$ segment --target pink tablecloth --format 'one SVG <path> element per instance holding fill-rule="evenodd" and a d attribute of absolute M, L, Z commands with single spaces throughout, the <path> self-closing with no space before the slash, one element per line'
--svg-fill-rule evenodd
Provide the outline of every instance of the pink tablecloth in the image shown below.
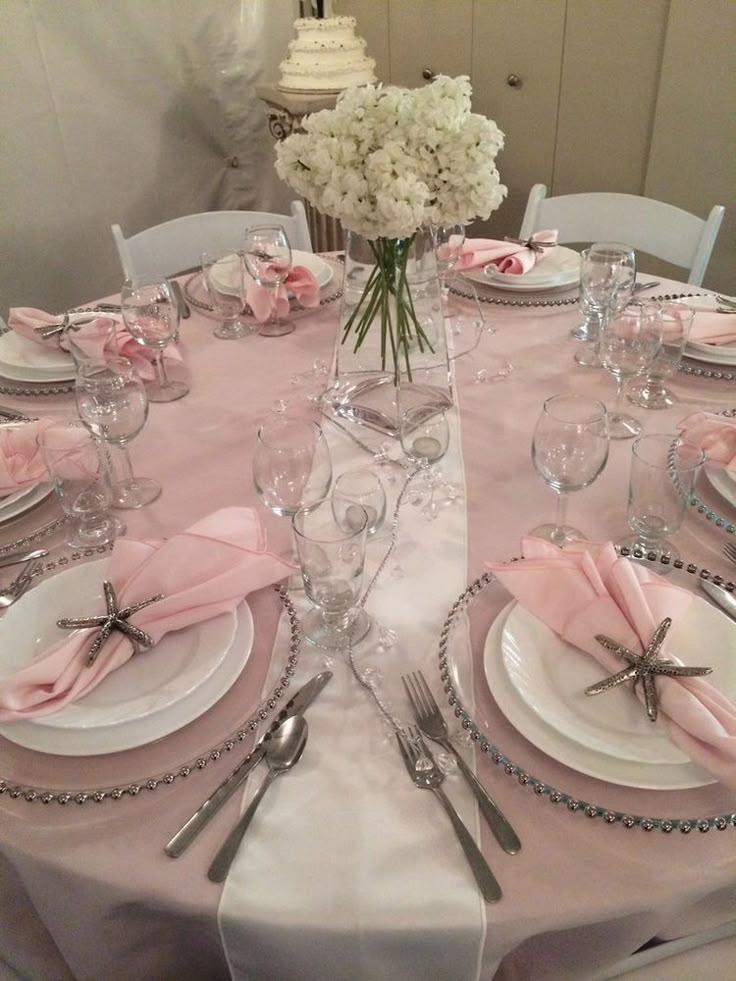
<path fill-rule="evenodd" d="M 211 763 L 209 770 L 115 803 L 51 805 L 0 799 L 0 956 L 22 976 L 35 979 L 166 978 L 217 981 L 229 977 L 215 920 L 219 891 L 203 874 L 213 843 L 205 834 L 175 863 L 165 856 L 161 846 L 225 773 L 229 764 Z M 505 857 L 483 833 L 483 843 L 504 886 L 504 901 L 489 909 L 482 979 L 584 979 L 655 936 L 683 935 L 732 918 L 736 907 L 734 831 L 667 835 L 607 826 L 541 800 L 482 757 L 478 771 L 525 841 L 521 855 Z M 149 424 L 130 448 L 136 469 L 162 481 L 166 491 L 155 505 L 125 515 L 131 534 L 164 537 L 213 509 L 235 504 L 259 505 L 249 474 L 257 419 L 296 395 L 315 362 L 330 360 L 338 311 L 335 304 L 302 316 L 293 335 L 278 340 L 254 336 L 234 343 L 214 340 L 211 320 L 198 312 L 182 324 L 182 346 L 191 375 L 191 395 L 176 403 L 152 406 Z M 475 354 L 456 363 L 457 392 L 461 410 L 469 524 L 468 579 L 482 573 L 484 560 L 518 555 L 519 536 L 552 513 L 552 495 L 532 470 L 529 451 L 531 428 L 545 396 L 570 389 L 612 401 L 614 382 L 601 372 L 575 366 L 569 331 L 579 320 L 575 307 L 519 309 L 488 305 L 483 310 L 498 333 L 486 337 Z M 243 677 L 217 707 L 177 735 L 142 749 L 84 761 L 83 782 L 91 787 L 116 786 L 177 765 L 224 738 L 252 706 L 265 677 L 278 610 L 273 594 L 258 594 L 253 602 L 257 632 L 254 653 Z M 733 799 L 717 787 L 683 792 L 632 791 L 586 777 L 558 764 L 524 740 L 499 712 L 478 671 L 476 678 L 477 715 L 507 755 L 544 780 L 584 799 L 627 812 L 699 816 L 734 809 Z M 605 476 L 571 501 L 570 518 L 596 539 L 622 536 L 630 444 L 614 442 Z M 0 740 L 0 774 L 29 785 L 79 786 L 79 761 L 39 756 Z M 733 384 L 679 376 L 673 383 L 683 404 L 664 413 L 637 412 L 649 431 L 669 431 L 689 408 L 721 409 L 734 404 Z M 725 536 L 692 512 L 677 540 L 687 560 L 729 574 L 719 549 Z M 421 973 L 433 916 L 441 916 L 441 897 L 420 915 L 421 926 L 387 936 L 386 945 L 416 946 L 417 971 Z M 490 590 L 473 625 L 476 656 L 491 618 L 506 600 L 500 590 Z M 73 413 L 72 399 L 14 401 L 17 408 L 50 414 Z M 272 542 L 287 544 L 286 523 L 267 517 Z M 483 368 L 489 377 L 508 360 L 515 368 L 505 381 L 481 382 Z M 318 658 L 303 655 L 299 681 L 318 670 Z M 360 831 L 347 852 L 331 855 L 330 862 L 355 861 Z M 32 525 L 30 518 L 0 533 L 0 542 Z M 386 862 L 405 859 L 387 839 Z M 293 978 L 312 979 L 308 963 Z M 360 923 L 355 931 L 371 931 L 371 923 Z"/>

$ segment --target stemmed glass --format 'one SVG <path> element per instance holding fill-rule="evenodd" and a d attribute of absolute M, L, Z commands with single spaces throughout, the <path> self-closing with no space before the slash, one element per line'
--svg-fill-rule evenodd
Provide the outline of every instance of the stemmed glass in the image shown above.
<path fill-rule="evenodd" d="M 617 395 L 614 410 L 609 415 L 609 434 L 612 439 L 626 439 L 639 435 L 642 426 L 636 419 L 622 412 L 625 390 L 625 384 L 628 379 L 646 371 L 657 357 L 661 346 L 662 334 L 660 307 L 656 303 L 634 301 L 617 313 L 604 318 L 599 335 L 599 352 L 602 364 L 615 378 L 617 385 Z"/>
<path fill-rule="evenodd" d="M 278 316 L 277 301 L 277 292 L 288 276 L 292 263 L 291 247 L 286 232 L 281 225 L 275 226 L 254 226 L 246 231 L 244 257 L 246 269 L 258 285 L 271 291 L 271 313 L 267 321 L 256 324 L 256 331 L 263 336 L 281 336 L 294 331 L 294 323 Z"/>
<path fill-rule="evenodd" d="M 291 518 L 306 596 L 316 606 L 302 619 L 302 629 L 305 637 L 315 645 L 329 650 L 342 649 L 364 637 L 370 628 L 371 622 L 364 609 L 355 607 L 360 591 L 364 568 L 368 519 L 364 509 L 356 505 L 354 513 L 355 523 L 353 528 L 346 529 L 335 519 L 331 500 L 325 499 L 307 508 L 300 508 Z"/>
<path fill-rule="evenodd" d="M 678 402 L 677 396 L 664 385 L 665 381 L 677 372 L 685 346 L 688 340 L 694 316 L 694 310 L 685 303 L 675 301 L 661 304 L 662 344 L 661 349 L 646 371 L 643 381 L 630 386 L 627 394 L 629 401 L 636 405 L 650 409 L 668 408 Z"/>
<path fill-rule="evenodd" d="M 575 394 L 551 396 L 545 401 L 534 430 L 532 441 L 532 460 L 535 468 L 545 481 L 558 495 L 555 520 L 553 524 L 544 524 L 534 529 L 531 534 L 560 546 L 585 538 L 583 533 L 565 523 L 569 493 L 585 488 L 594 481 L 604 468 L 608 458 L 609 446 L 606 408 L 601 402 Z"/>
<path fill-rule="evenodd" d="M 157 402 L 169 402 L 185 396 L 189 390 L 185 382 L 169 380 L 164 360 L 164 349 L 176 334 L 179 324 L 179 306 L 170 282 L 165 278 L 150 278 L 141 277 L 126 280 L 121 291 L 121 313 L 127 330 L 138 343 L 155 351 L 155 364 L 158 381 L 147 384 L 148 401 Z"/>
<path fill-rule="evenodd" d="M 222 320 L 212 333 L 219 339 L 236 339 L 250 334 L 250 328 L 240 320 L 245 303 L 243 256 L 239 253 L 216 254 L 205 252 L 201 254 L 201 268 L 207 293 L 214 311 Z"/>
<path fill-rule="evenodd" d="M 132 509 L 139 508 L 156 500 L 161 494 L 161 486 L 154 479 L 134 476 L 127 445 L 142 429 L 148 415 L 148 400 L 145 386 L 129 360 L 115 357 L 102 362 L 88 361 L 78 366 L 75 388 L 77 407 L 81 420 L 93 434 L 105 442 L 120 448 L 125 471 L 124 479 L 112 483 L 113 503 L 117 508 Z"/>
<path fill-rule="evenodd" d="M 632 295 L 636 274 L 635 252 L 631 247 L 614 243 L 596 243 L 581 253 L 580 296 L 580 306 L 584 316 L 583 323 L 573 331 L 573 337 L 589 343 L 575 354 L 575 361 L 582 366 L 599 367 L 601 363 L 597 347 L 597 340 L 601 326 L 606 316 L 616 313 L 628 303 Z"/>
<path fill-rule="evenodd" d="M 278 516 L 292 516 L 298 509 L 311 507 L 328 493 L 332 478 L 332 465 L 328 447 L 321 428 L 312 421 L 285 416 L 268 421 L 259 427 L 257 435 L 257 445 L 253 456 L 252 467 L 255 488 L 266 506 Z"/>
<path fill-rule="evenodd" d="M 449 289 L 446 284 L 446 279 L 448 275 L 456 266 L 460 257 L 466 235 L 464 224 L 450 224 L 448 225 L 433 225 L 431 229 L 438 273 L 440 281 L 443 302 L 448 297 Z"/>

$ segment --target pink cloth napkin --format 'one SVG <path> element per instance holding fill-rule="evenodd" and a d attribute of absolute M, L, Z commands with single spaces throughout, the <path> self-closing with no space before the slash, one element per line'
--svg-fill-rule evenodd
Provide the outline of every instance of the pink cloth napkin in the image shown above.
<path fill-rule="evenodd" d="M 707 463 L 723 467 L 736 478 L 736 420 L 711 413 L 697 411 L 683 418 L 677 425 L 681 434 L 687 441 L 700 447 L 705 453 Z"/>
<path fill-rule="evenodd" d="M 107 576 L 116 590 L 120 607 L 163 593 L 165 597 L 131 616 L 131 623 L 148 633 L 156 642 L 168 633 L 234 610 L 248 594 L 280 580 L 293 571 L 291 566 L 268 549 L 264 532 L 253 509 L 233 507 L 219 510 L 164 542 L 121 539 L 116 543 Z M 92 666 L 86 666 L 86 656 L 98 628 L 75 631 L 32 660 L 24 669 L 0 681 L 0 722 L 48 714 L 85 695 L 130 658 L 134 650 L 130 639 L 114 630 Z M 70 595 L 59 608 L 58 617 L 78 617 L 105 613 L 104 603 L 95 611 L 82 595 Z M 156 657 L 156 646 L 136 656 Z"/>
<path fill-rule="evenodd" d="M 28 423 L 0 426 L 0 496 L 5 496 L 35 485 L 40 481 L 49 477 L 39 448 L 36 441 L 38 434 L 55 423 L 55 419 L 43 418 Z"/>
<path fill-rule="evenodd" d="M 625 668 L 625 663 L 595 640 L 596 634 L 603 634 L 641 653 L 661 621 L 668 615 L 676 622 L 685 614 L 693 595 L 646 569 L 617 556 L 612 544 L 577 543 L 562 549 L 536 538 L 522 539 L 522 560 L 510 563 L 488 563 L 488 567 L 508 590 L 529 611 L 569 643 L 593 656 L 602 665 L 601 679 Z M 661 720 L 674 743 L 728 787 L 736 790 L 736 706 L 701 677 L 676 679 L 659 676 L 656 682 Z M 705 646 L 697 666 L 708 666 L 708 652 Z M 605 698 L 605 694 L 590 697 Z"/>
<path fill-rule="evenodd" d="M 144 381 L 154 380 L 156 376 L 154 362 L 156 352 L 139 344 L 130 334 L 118 318 L 100 317 L 75 330 L 75 341 L 89 358 L 101 358 L 105 353 L 129 358 Z M 35 331 L 35 327 L 55 325 L 61 323 L 61 317 L 33 308 L 11 308 L 9 312 L 8 325 L 22 336 L 39 344 L 65 347 L 63 339 L 56 337 L 45 339 Z M 175 345 L 168 344 L 164 351 L 164 359 L 173 362 L 182 362 L 182 355 Z M 111 319 L 115 326 L 115 330 L 111 338 L 108 331 Z"/>
<path fill-rule="evenodd" d="M 466 239 L 461 249 L 460 257 L 456 266 L 457 270 L 465 270 L 481 268 L 491 264 L 495 265 L 499 272 L 522 275 L 530 270 L 547 256 L 555 251 L 553 248 L 545 248 L 540 252 L 536 252 L 527 246 L 500 240 L 486 239 Z M 545 230 L 534 233 L 531 237 L 533 241 L 557 243 L 557 230 Z"/>
<path fill-rule="evenodd" d="M 289 312 L 289 294 L 293 295 L 302 306 L 311 308 L 319 305 L 320 287 L 313 273 L 304 266 L 293 266 L 284 283 L 278 286 L 275 290 L 260 286 L 251 279 L 246 286 L 246 301 L 259 323 L 268 320 L 272 313 L 279 317 L 285 317 Z"/>
<path fill-rule="evenodd" d="M 719 345 L 731 344 L 736 342 L 736 314 L 720 314 L 708 308 L 697 307 L 697 300 L 690 305 L 695 312 L 688 340 Z"/>

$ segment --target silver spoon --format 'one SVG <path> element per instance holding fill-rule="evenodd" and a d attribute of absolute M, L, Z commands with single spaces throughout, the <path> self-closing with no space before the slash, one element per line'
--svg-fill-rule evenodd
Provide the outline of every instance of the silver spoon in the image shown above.
<path fill-rule="evenodd" d="M 208 870 L 208 878 L 215 883 L 224 881 L 244 835 L 265 792 L 276 777 L 287 771 L 297 763 L 303 753 L 308 733 L 307 723 L 303 716 L 298 715 L 286 719 L 271 737 L 267 745 L 265 756 L 269 770 L 266 776 L 256 792 L 248 807 L 231 831 L 216 854 Z"/>

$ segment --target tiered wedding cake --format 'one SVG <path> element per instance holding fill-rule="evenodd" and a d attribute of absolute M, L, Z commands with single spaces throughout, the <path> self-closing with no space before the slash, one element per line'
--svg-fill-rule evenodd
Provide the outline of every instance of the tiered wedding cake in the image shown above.
<path fill-rule="evenodd" d="M 355 34 L 356 20 L 353 16 L 335 16 L 323 18 L 301 18 L 294 21 L 297 37 L 289 43 L 289 56 L 280 64 L 281 78 L 278 87 L 285 91 L 310 93 L 325 92 L 338 92 L 350 86 L 377 82 L 374 72 L 375 60 L 365 55 L 366 41 Z"/>

